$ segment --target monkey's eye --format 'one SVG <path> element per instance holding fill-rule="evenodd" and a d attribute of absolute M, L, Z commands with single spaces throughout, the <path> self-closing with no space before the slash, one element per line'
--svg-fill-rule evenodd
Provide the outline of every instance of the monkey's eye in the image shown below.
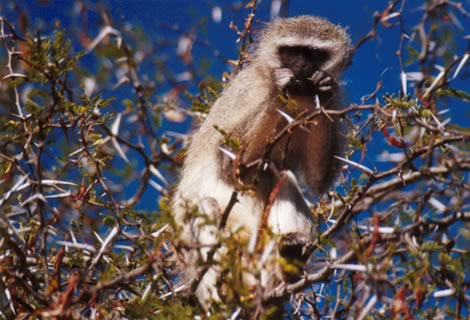
<path fill-rule="evenodd" d="M 307 52 L 306 53 L 306 59 L 310 60 L 311 61 L 315 61 L 319 63 L 321 62 L 322 63 L 326 61 L 330 58 L 328 52 L 324 50 L 322 50 L 315 48 L 308 48 Z"/>
<path fill-rule="evenodd" d="M 278 53 L 281 61 L 286 62 L 302 59 L 308 61 L 314 62 L 318 65 L 328 60 L 329 58 L 329 53 L 325 50 L 314 48 L 307 46 L 283 46 L 278 49 Z"/>

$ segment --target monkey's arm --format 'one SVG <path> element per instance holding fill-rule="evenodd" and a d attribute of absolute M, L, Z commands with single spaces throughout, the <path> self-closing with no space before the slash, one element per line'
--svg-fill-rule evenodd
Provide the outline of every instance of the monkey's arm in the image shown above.
<path fill-rule="evenodd" d="M 339 142 L 336 123 L 332 122 L 324 115 L 318 116 L 309 123 L 306 129 L 296 128 L 282 136 L 280 140 L 273 143 L 276 136 L 288 123 L 278 110 L 286 111 L 294 118 L 299 114 L 304 112 L 308 113 L 315 110 L 314 92 L 319 92 L 321 103 L 328 102 L 324 104 L 326 109 L 333 108 L 340 103 L 335 100 L 337 87 L 336 82 L 325 72 L 315 72 L 308 82 L 302 81 L 292 85 L 293 78 L 288 69 L 278 69 L 274 74 L 275 85 L 284 86 L 297 85 L 296 90 L 305 90 L 298 85 L 308 86 L 309 96 L 293 96 L 298 105 L 296 111 L 287 111 L 279 98 L 283 91 L 279 87 L 279 92 L 275 93 L 260 106 L 261 113 L 251 115 L 254 120 L 249 122 L 242 138 L 244 148 L 242 158 L 242 165 L 252 165 L 249 169 L 245 170 L 242 180 L 246 183 L 251 183 L 254 177 L 261 174 L 266 175 L 263 161 L 266 160 L 279 171 L 287 169 L 295 173 L 305 183 L 316 192 L 322 192 L 329 186 L 337 170 L 337 162 L 333 156 L 339 153 Z M 259 165 L 263 165 L 261 173 Z M 269 178 L 275 182 L 275 177 Z"/>
<path fill-rule="evenodd" d="M 306 125 L 307 130 L 295 129 L 291 132 L 289 149 L 287 153 L 287 162 L 288 168 L 298 174 L 300 179 L 310 187 L 315 192 L 320 193 L 326 190 L 331 183 L 338 170 L 338 161 L 333 157 L 341 152 L 341 138 L 337 121 L 320 114 Z M 340 106 L 339 91 L 339 86 L 333 77 L 325 72 L 317 70 L 313 74 L 305 80 L 301 80 L 291 79 L 286 82 L 287 72 L 283 71 L 279 71 L 274 75 L 284 77 L 284 90 L 290 93 L 300 93 L 302 96 L 292 96 L 297 101 L 299 112 L 306 111 L 306 114 L 317 111 L 317 102 L 315 96 L 318 95 L 321 106 L 326 109 L 335 109 Z M 277 83 L 282 82 L 277 79 Z"/>
<path fill-rule="evenodd" d="M 325 116 L 321 114 L 307 125 L 308 133 L 301 130 L 297 130 L 292 133 L 292 150 L 298 151 L 289 154 L 289 162 L 293 162 L 297 159 L 297 172 L 300 172 L 303 181 L 316 193 L 322 193 L 328 188 L 337 172 L 338 162 L 333 156 L 339 154 L 340 149 L 339 136 L 337 132 L 337 125 Z"/>
<path fill-rule="evenodd" d="M 298 128 L 293 129 L 290 133 L 286 133 L 276 144 L 271 145 L 273 139 L 287 123 L 285 119 L 276 112 L 261 117 L 247 134 L 250 138 L 246 143 L 242 158 L 243 165 L 251 165 L 251 167 L 244 170 L 241 176 L 243 183 L 251 184 L 255 181 L 263 180 L 261 189 L 257 190 L 266 197 L 277 181 L 276 174 L 273 170 L 280 171 L 288 169 L 295 173 L 301 182 L 307 184 L 315 193 L 323 193 L 330 185 L 338 170 L 338 162 L 333 156 L 339 154 L 341 147 L 341 139 L 338 132 L 338 125 L 323 115 L 318 116 L 307 125 L 306 130 Z M 266 163 L 270 165 L 269 169 L 265 167 Z M 268 148 L 272 148 L 270 153 L 267 153 Z M 264 158 L 268 154 L 268 159 Z M 264 159 L 268 161 L 263 163 Z"/>
<path fill-rule="evenodd" d="M 259 178 L 266 179 L 267 175 L 273 176 L 272 167 L 273 164 L 279 172 L 287 167 L 285 163 L 288 150 L 288 142 L 289 138 L 286 134 L 277 142 L 273 143 L 276 136 L 288 123 L 277 110 L 282 108 L 282 104 L 277 95 L 275 95 L 265 101 L 260 108 L 261 112 L 257 114 L 252 115 L 252 121 L 248 122 L 242 136 L 242 140 L 241 163 L 244 168 L 241 173 L 242 181 L 249 184 L 253 183 L 254 178 Z M 271 165 L 271 169 L 266 169 L 266 164 Z M 268 179 L 275 180 L 274 176 Z"/>

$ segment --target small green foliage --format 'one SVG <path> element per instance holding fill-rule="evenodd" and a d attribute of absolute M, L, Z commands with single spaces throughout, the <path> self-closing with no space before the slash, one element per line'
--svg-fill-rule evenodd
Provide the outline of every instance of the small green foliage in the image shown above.
<path fill-rule="evenodd" d="M 401 98 L 397 97 L 393 94 L 390 95 L 388 94 L 383 97 L 384 101 L 390 108 L 406 110 L 412 107 L 416 107 L 416 101 L 412 99 L 408 96 L 408 97 Z"/>
<path fill-rule="evenodd" d="M 204 214 L 197 199 L 189 198 L 182 216 L 174 214 L 174 188 L 191 138 L 185 135 L 189 119 L 204 120 L 226 85 L 207 73 L 210 66 L 221 67 L 225 59 L 219 52 L 204 60 L 200 58 L 218 47 L 204 38 L 214 25 L 203 18 L 188 29 L 158 24 L 157 35 L 146 33 L 144 27 L 110 16 L 105 3 L 99 6 L 99 14 L 93 16 L 93 29 L 81 14 L 71 24 L 30 19 L 27 3 L 8 0 L 2 22 L 0 60 L 2 68 L 0 99 L 0 317 L 8 319 L 94 317 L 98 319 L 318 319 L 397 319 L 468 318 L 469 274 L 470 267 L 468 209 L 469 128 L 461 120 L 445 114 L 444 110 L 470 101 L 468 90 L 452 88 L 467 75 L 468 61 L 455 80 L 451 74 L 468 52 L 460 47 L 466 26 L 465 6 L 427 1 L 421 8 L 422 19 L 408 19 L 408 6 L 385 6 L 377 2 L 378 12 L 387 17 L 373 31 L 374 35 L 396 45 L 399 58 L 391 62 L 386 82 L 379 79 L 376 91 L 363 97 L 372 104 L 357 105 L 354 98 L 344 101 L 344 108 L 331 109 L 328 134 L 316 120 L 299 129 L 306 112 L 301 113 L 296 98 L 281 95 L 277 98 L 286 112 L 296 115 L 296 120 L 272 146 L 274 151 L 259 162 L 261 170 L 246 181 L 253 182 L 250 190 L 240 191 L 225 228 L 219 228 L 221 216 Z M 292 199 L 294 193 L 296 209 L 308 214 L 305 204 L 313 203 L 315 227 L 313 253 L 307 265 L 279 254 L 279 235 L 263 223 L 253 230 L 236 224 L 230 218 L 241 217 L 252 223 L 259 212 Z M 329 134 L 344 126 L 348 147 L 344 156 L 369 163 L 374 169 L 373 175 L 359 174 L 357 170 L 341 170 L 330 191 L 303 189 L 304 184 L 315 185 L 336 174 L 330 167 L 344 167 L 336 161 L 328 164 L 318 152 L 340 151 Z M 218 272 L 215 288 L 220 298 L 204 311 L 190 289 L 199 279 L 201 268 Z M 229 130 L 220 123 L 211 139 L 221 140 L 224 148 L 237 154 L 243 152 L 243 130 Z M 292 170 L 302 191 L 294 190 L 298 183 L 290 181 L 289 192 L 282 190 L 270 204 L 270 190 L 285 170 Z M 239 37 L 243 55 L 251 42 L 253 10 L 243 26 L 230 25 Z M 407 96 L 382 93 L 402 87 L 400 74 L 419 70 L 422 80 L 407 80 Z M 214 230 L 214 244 L 196 238 L 201 229 Z M 218 199 L 224 188 L 212 190 L 222 212 L 226 209 L 228 198 Z M 308 158 L 299 153 L 299 137 L 308 137 Z M 200 172 L 193 188 L 209 188 L 204 172 Z M 434 66 L 442 66 L 446 72 L 430 93 L 423 97 L 441 71 Z M 300 223 L 280 214 L 280 228 Z M 237 72 L 254 72 L 239 64 L 232 75 L 224 74 L 224 78 L 238 77 Z M 88 1 L 80 2 L 82 13 L 97 11 Z M 270 126 L 259 128 L 271 143 L 276 132 L 267 132 Z M 179 274 L 190 267 L 189 282 L 184 283 Z M 255 199 L 260 208 L 250 211 L 250 202 Z M 250 1 L 243 10 L 256 8 L 256 1 Z M 175 47 L 182 44 L 187 44 L 184 54 Z M 251 53 L 239 61 L 253 62 Z M 302 176 L 303 165 L 314 168 Z M 195 256 L 195 265 L 187 264 L 188 257 Z M 75 48 L 87 48 L 86 57 L 80 52 Z M 393 33 L 402 39 L 385 38 Z M 390 46 L 378 46 L 378 53 Z M 203 252 L 215 253 L 209 259 Z M 233 182 L 224 178 L 225 187 Z M 61 25 L 73 26 L 61 31 Z"/>
<path fill-rule="evenodd" d="M 39 89 L 33 89 L 28 96 L 28 99 L 25 104 L 25 110 L 30 113 L 35 117 L 40 117 L 44 110 L 47 109 L 47 106 L 50 102 L 50 95 L 44 91 Z M 39 98 L 41 99 L 41 103 L 36 102 L 33 98 Z M 35 99 L 38 100 L 40 99 Z"/>
<path fill-rule="evenodd" d="M 423 243 L 421 247 L 422 251 L 427 252 L 442 251 L 444 248 L 441 243 L 434 241 L 427 241 Z"/>
<path fill-rule="evenodd" d="M 460 99 L 467 102 L 470 102 L 470 94 L 463 90 L 459 90 L 450 88 L 444 88 L 446 89 L 440 88 L 437 91 L 437 96 L 440 97 L 444 96 L 447 97 L 452 97 Z"/>
<path fill-rule="evenodd" d="M 411 45 L 407 45 L 409 46 L 406 46 L 407 52 L 407 58 L 405 62 L 405 63 L 407 66 L 412 64 L 418 60 L 419 56 L 419 51 Z"/>
<path fill-rule="evenodd" d="M 294 274 L 292 275 L 298 274 L 302 270 L 302 266 L 303 264 L 296 263 L 295 261 L 290 261 L 284 258 L 280 257 L 277 261 L 279 264 L 283 272 L 287 274 Z"/>
<path fill-rule="evenodd" d="M 422 108 L 422 109 L 419 110 L 419 115 L 424 118 L 428 118 L 432 116 L 432 112 L 431 110 Z"/>
<path fill-rule="evenodd" d="M 296 100 L 291 98 L 284 95 L 279 95 L 278 98 L 280 102 L 284 105 L 287 111 L 295 112 L 298 108 L 298 104 Z"/>
<path fill-rule="evenodd" d="M 135 108 L 134 103 L 132 100 L 128 99 L 124 99 L 122 102 L 124 106 L 125 106 L 127 111 L 129 112 L 133 110 Z"/>
<path fill-rule="evenodd" d="M 350 146 L 351 149 L 360 150 L 362 150 L 364 146 L 364 145 L 360 138 L 356 135 L 355 131 L 351 130 L 347 132 L 347 139 L 346 137 L 349 146 Z"/>
<path fill-rule="evenodd" d="M 28 45 L 30 48 L 31 52 L 26 61 L 32 66 L 27 73 L 28 78 L 35 82 L 46 83 L 52 79 L 57 79 L 63 76 L 74 68 L 77 62 L 83 55 L 83 53 L 79 53 L 72 56 L 71 41 L 65 39 L 63 31 L 57 31 L 54 35 L 53 39 L 36 38 L 33 40 L 28 40 Z"/>
<path fill-rule="evenodd" d="M 222 128 L 214 124 L 214 128 L 223 136 L 223 144 L 230 147 L 232 150 L 236 151 L 240 150 L 241 145 L 241 141 L 239 137 L 232 133 L 228 132 Z"/>
<path fill-rule="evenodd" d="M 207 114 L 213 104 L 221 94 L 223 88 L 221 82 L 216 80 L 212 77 L 208 77 L 205 81 L 201 81 L 199 84 L 199 96 L 194 96 L 187 92 L 185 94 L 186 98 L 188 98 L 191 102 L 191 110 L 194 112 L 198 112 L 203 114 Z"/>
<path fill-rule="evenodd" d="M 349 194 L 353 194 L 357 192 L 358 188 L 360 188 L 360 186 L 357 182 L 355 178 L 352 178 L 350 183 L 350 187 Z"/>
<path fill-rule="evenodd" d="M 112 258 L 114 258 L 112 263 L 108 264 L 106 269 L 99 275 L 99 281 L 107 281 L 111 280 L 118 274 L 118 270 L 117 270 L 115 265 L 114 264 L 114 260 L 117 264 L 118 263 L 120 262 L 114 257 Z"/>
<path fill-rule="evenodd" d="M 438 257 L 440 264 L 440 271 L 448 274 L 448 277 L 452 278 L 455 288 L 460 288 L 465 280 L 465 270 L 461 260 L 451 256 L 448 252 L 441 252 Z"/>
<path fill-rule="evenodd" d="M 103 219 L 103 224 L 109 227 L 111 227 L 115 225 L 116 225 L 116 221 L 115 217 L 109 215 L 105 215 Z"/>

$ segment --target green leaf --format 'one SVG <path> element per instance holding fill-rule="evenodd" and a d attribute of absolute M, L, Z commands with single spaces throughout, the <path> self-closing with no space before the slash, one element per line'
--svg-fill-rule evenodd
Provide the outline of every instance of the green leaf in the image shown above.
<path fill-rule="evenodd" d="M 437 91 L 437 95 L 438 97 L 445 96 L 451 97 L 458 98 L 467 102 L 470 102 L 470 94 L 462 90 L 459 90 L 450 88 L 448 89 L 440 89 Z"/>

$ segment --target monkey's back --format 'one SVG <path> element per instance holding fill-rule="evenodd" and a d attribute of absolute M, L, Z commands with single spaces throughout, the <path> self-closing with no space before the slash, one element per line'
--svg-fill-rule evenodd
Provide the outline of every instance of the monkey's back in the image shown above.
<path fill-rule="evenodd" d="M 184 163 L 180 180 L 177 187 L 173 206 L 177 223 L 183 224 L 187 204 L 194 206 L 199 204 L 205 198 L 212 198 L 216 200 L 222 212 L 229 201 L 234 188 L 220 178 L 225 174 L 223 166 L 229 159 L 223 159 L 224 156 L 220 148 L 224 136 L 213 127 L 217 126 L 230 133 L 238 134 L 241 127 L 245 127 L 249 125 L 259 112 L 258 107 L 270 94 L 268 80 L 261 70 L 255 70 L 254 65 L 247 65 L 227 86 L 212 107 L 207 117 L 200 127 L 191 137 Z M 241 197 L 231 213 L 231 221 L 239 221 L 241 226 L 254 225 L 256 216 L 263 208 L 251 197 Z M 189 241 L 192 235 L 186 235 Z"/>

